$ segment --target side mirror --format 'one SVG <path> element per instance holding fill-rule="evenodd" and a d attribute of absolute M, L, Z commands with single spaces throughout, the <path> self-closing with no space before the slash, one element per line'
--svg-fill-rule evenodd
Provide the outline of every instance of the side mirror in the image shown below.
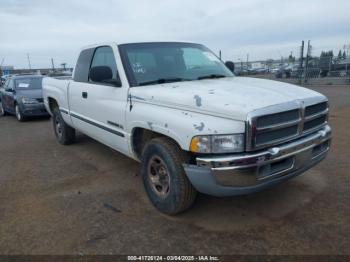
<path fill-rule="evenodd" d="M 121 87 L 121 83 L 120 80 L 113 79 L 113 74 L 111 68 L 107 66 L 95 66 L 97 67 L 92 67 L 89 72 L 89 79 L 94 82 L 98 83 L 102 83 L 111 84 L 118 87 Z"/>
<path fill-rule="evenodd" d="M 231 61 L 226 61 L 225 64 L 228 69 L 233 73 L 235 68 L 235 66 L 233 62 Z"/>

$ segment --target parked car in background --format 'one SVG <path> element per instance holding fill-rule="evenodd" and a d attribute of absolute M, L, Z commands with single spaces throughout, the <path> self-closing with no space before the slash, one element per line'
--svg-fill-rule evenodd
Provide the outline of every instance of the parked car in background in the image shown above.
<path fill-rule="evenodd" d="M 278 69 L 279 70 L 275 72 L 275 77 L 278 78 L 290 78 L 292 70 L 293 69 L 289 66 L 284 66 L 286 67 L 282 67 Z"/>
<path fill-rule="evenodd" d="M 248 70 L 241 67 L 235 67 L 234 72 L 234 73 L 236 76 L 240 76 L 247 75 L 248 74 Z"/>
<path fill-rule="evenodd" d="M 272 68 L 271 70 L 270 68 L 270 73 L 275 74 L 279 71 L 279 68 Z"/>
<path fill-rule="evenodd" d="M 28 117 L 37 116 L 50 116 L 45 108 L 43 101 L 42 90 L 42 82 L 43 76 L 37 75 L 16 75 L 8 78 L 5 83 L 0 90 L 0 115 L 3 116 L 7 114 L 14 114 L 18 121 L 25 121 Z"/>
<path fill-rule="evenodd" d="M 1 76 L 0 79 L 0 87 L 3 86 L 6 81 L 7 78 L 11 76 L 9 75 L 3 75 L 5 76 Z"/>

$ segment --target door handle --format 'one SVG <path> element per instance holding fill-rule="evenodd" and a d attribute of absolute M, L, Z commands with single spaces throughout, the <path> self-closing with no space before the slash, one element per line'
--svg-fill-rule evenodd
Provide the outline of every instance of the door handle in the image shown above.
<path fill-rule="evenodd" d="M 82 92 L 82 96 L 85 100 L 88 96 L 88 93 L 86 92 Z"/>

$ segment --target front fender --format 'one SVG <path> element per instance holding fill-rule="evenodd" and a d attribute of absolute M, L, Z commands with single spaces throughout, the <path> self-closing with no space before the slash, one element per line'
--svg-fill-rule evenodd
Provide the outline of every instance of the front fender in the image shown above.
<path fill-rule="evenodd" d="M 243 133 L 245 132 L 245 123 L 241 121 L 218 117 L 210 115 L 161 106 L 153 104 L 140 102 L 134 102 L 131 112 L 128 110 L 126 118 L 128 132 L 132 134 L 132 130 L 137 127 L 145 128 L 164 135 L 171 138 L 177 142 L 182 149 L 188 151 L 191 140 L 194 136 L 201 135 L 226 134 Z"/>

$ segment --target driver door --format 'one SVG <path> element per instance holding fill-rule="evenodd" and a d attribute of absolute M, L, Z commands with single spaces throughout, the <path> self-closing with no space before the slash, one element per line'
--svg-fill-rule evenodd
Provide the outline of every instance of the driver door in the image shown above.
<path fill-rule="evenodd" d="M 69 87 L 70 109 L 71 116 L 75 127 L 79 129 L 84 133 L 109 146 L 117 150 L 127 154 L 129 150 L 127 140 L 127 134 L 125 128 L 125 116 L 127 101 L 127 92 L 128 90 L 126 86 L 117 86 L 104 82 L 94 82 L 88 77 L 82 82 L 72 81 Z M 116 63 L 116 58 L 112 46 L 101 46 L 94 49 L 92 59 L 89 68 L 98 67 L 107 67 L 111 69 L 113 75 L 111 80 L 119 80 L 118 69 Z"/>
<path fill-rule="evenodd" d="M 3 107 L 7 112 L 14 113 L 15 101 L 14 97 L 15 87 L 14 80 L 10 79 L 9 79 L 5 82 L 4 89 L 2 96 L 2 103 Z"/>

